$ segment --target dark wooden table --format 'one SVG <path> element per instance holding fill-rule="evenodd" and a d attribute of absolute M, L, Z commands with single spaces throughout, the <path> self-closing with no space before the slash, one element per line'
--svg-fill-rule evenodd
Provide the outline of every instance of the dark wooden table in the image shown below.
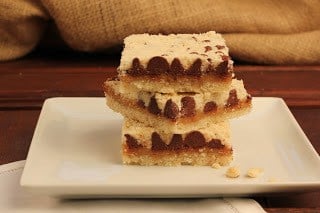
<path fill-rule="evenodd" d="M 15 61 L 0 63 L 0 165 L 15 161 L 25 159 L 39 114 L 44 100 L 49 97 L 66 96 L 103 96 L 101 86 L 105 78 L 116 75 L 116 67 L 119 62 L 119 55 L 104 55 L 98 54 L 94 55 L 75 53 L 64 54 L 57 52 L 52 52 L 45 54 L 34 54 L 22 59 Z M 254 96 L 272 96 L 284 98 L 292 112 L 318 153 L 320 153 L 320 66 L 269 66 L 247 65 L 239 65 L 235 67 L 238 77 L 244 79 L 248 91 Z M 310 193 L 290 194 L 278 196 L 262 197 L 253 197 L 269 212 L 320 212 L 320 191 Z"/>

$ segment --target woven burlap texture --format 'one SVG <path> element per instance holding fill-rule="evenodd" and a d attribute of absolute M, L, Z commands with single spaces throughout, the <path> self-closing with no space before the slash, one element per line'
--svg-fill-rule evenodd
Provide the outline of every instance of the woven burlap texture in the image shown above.
<path fill-rule="evenodd" d="M 234 59 L 252 63 L 271 64 L 320 64 L 320 0 L 271 0 L 267 1 L 245 0 L 235 0 L 231 1 L 219 0 L 127 0 L 21 0 L 0 0 L 0 60 L 6 60 L 18 58 L 30 52 L 39 41 L 49 19 L 53 19 L 58 28 L 61 35 L 68 45 L 74 49 L 82 51 L 100 51 L 117 44 L 121 44 L 125 37 L 134 33 L 198 33 L 213 30 L 223 34 L 230 49 L 231 55 Z"/>

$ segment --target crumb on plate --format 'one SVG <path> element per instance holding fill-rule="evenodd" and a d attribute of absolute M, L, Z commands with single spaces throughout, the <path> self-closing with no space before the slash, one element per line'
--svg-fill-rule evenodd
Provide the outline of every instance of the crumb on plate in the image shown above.
<path fill-rule="evenodd" d="M 214 163 L 210 166 L 215 169 L 219 169 L 221 167 L 219 163 Z"/>
<path fill-rule="evenodd" d="M 228 169 L 226 173 L 226 176 L 229 178 L 236 178 L 240 176 L 240 172 L 238 168 L 236 167 L 232 167 L 228 168 Z"/>

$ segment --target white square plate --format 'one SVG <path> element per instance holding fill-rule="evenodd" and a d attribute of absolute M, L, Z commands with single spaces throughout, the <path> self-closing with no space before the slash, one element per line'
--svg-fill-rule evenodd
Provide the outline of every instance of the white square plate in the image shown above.
<path fill-rule="evenodd" d="M 234 149 L 234 160 L 232 164 L 240 167 L 241 176 L 235 179 L 225 178 L 226 167 L 220 168 L 183 166 L 177 167 L 161 167 L 155 166 L 147 167 L 122 165 L 120 153 L 121 116 L 106 107 L 104 98 L 53 98 L 45 101 L 32 141 L 21 181 L 21 185 L 29 190 L 47 195 L 67 198 L 100 197 L 193 197 L 216 196 L 244 196 L 256 194 L 320 190 L 320 158 L 297 123 L 282 99 L 276 98 L 253 98 L 253 111 L 245 116 L 231 121 L 232 135 L 232 141 Z M 252 179 L 245 176 L 246 171 L 252 167 L 258 167 L 264 170 L 263 174 L 257 178 Z"/>

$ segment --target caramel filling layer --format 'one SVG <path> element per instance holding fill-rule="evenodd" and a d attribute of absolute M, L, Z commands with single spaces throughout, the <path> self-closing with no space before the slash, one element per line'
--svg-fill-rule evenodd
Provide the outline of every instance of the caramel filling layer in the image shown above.
<path fill-rule="evenodd" d="M 207 148 L 218 149 L 224 149 L 227 147 L 223 144 L 222 144 L 220 139 L 211 139 L 210 141 L 206 141 L 205 137 L 203 136 L 201 132 L 197 131 L 193 131 L 185 135 L 184 140 L 181 134 L 173 134 L 169 144 L 167 144 L 163 141 L 161 137 L 157 132 L 153 132 L 150 139 L 152 144 L 151 146 L 151 150 L 156 151 L 161 151 L 166 150 L 177 151 L 187 149 L 197 149 L 207 147 Z M 125 138 L 126 138 L 125 142 L 129 150 L 130 149 L 134 149 L 141 148 L 142 146 L 136 138 L 129 134 L 124 134 Z"/>
<path fill-rule="evenodd" d="M 177 76 L 181 75 L 192 76 L 199 76 L 203 75 L 212 74 L 218 77 L 222 77 L 223 78 L 231 75 L 233 69 L 232 66 L 232 62 L 226 54 L 221 56 L 222 61 L 216 66 L 208 65 L 204 71 L 202 67 L 202 60 L 199 58 L 194 61 L 189 68 L 185 69 L 182 65 L 181 61 L 177 58 L 174 58 L 170 64 L 164 57 L 158 56 L 153 57 L 149 60 L 146 69 L 141 64 L 139 58 L 133 58 L 131 68 L 125 73 L 131 76 L 137 76 L 156 75 L 165 74 L 171 76 Z M 193 54 L 200 54 L 194 51 Z M 208 62 L 210 62 L 210 58 L 207 58 Z M 208 45 L 206 50 L 209 50 Z"/>

